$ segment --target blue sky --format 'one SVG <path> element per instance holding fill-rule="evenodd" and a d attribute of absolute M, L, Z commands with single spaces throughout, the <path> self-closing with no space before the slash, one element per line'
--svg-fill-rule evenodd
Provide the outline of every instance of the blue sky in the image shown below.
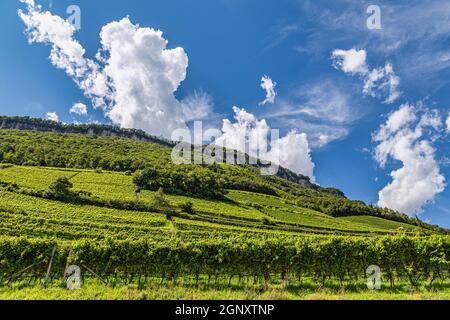
<path fill-rule="evenodd" d="M 402 155 L 389 156 L 384 169 L 374 155 L 378 145 L 373 136 L 394 112 L 404 104 L 415 106 L 410 111 L 420 117 L 437 109 L 442 119 L 442 129 L 436 130 L 426 129 L 418 141 L 427 141 L 435 150 L 429 154 L 432 168 L 439 170 L 439 175 L 450 179 L 448 137 L 444 123 L 450 109 L 450 67 L 450 42 L 447 35 L 450 31 L 450 6 L 445 0 L 423 1 L 381 1 L 375 2 L 355 1 L 318 1 L 272 0 L 263 2 L 254 0 L 185 1 L 169 0 L 162 1 L 42 0 L 43 9 L 65 18 L 67 6 L 75 4 L 81 8 L 81 29 L 73 35 L 86 51 L 85 57 L 93 59 L 100 46 L 100 32 L 103 26 L 128 16 L 132 23 L 161 30 L 170 50 L 182 46 L 189 60 L 186 76 L 174 94 L 177 100 L 184 101 L 195 93 L 207 99 L 208 111 L 201 117 L 211 126 L 222 127 L 222 119 L 234 119 L 233 106 L 239 106 L 259 119 L 265 119 L 272 128 L 280 128 L 283 135 L 294 129 L 307 134 L 316 181 L 322 185 L 341 188 L 350 198 L 373 203 L 379 202 L 379 192 L 392 182 L 390 173 L 405 166 Z M 64 71 L 54 67 L 49 59 L 50 46 L 39 43 L 28 45 L 24 22 L 17 15 L 17 10 L 26 6 L 17 0 L 6 0 L 0 2 L 0 38 L 4 44 L 0 54 L 0 113 L 4 115 L 26 115 L 45 118 L 48 112 L 55 112 L 63 122 L 111 121 L 100 108 L 93 108 L 92 102 Z M 393 103 L 385 103 L 387 88 L 364 94 L 363 89 L 370 71 L 382 69 L 390 63 L 400 83 L 396 89 L 401 94 Z M 422 219 L 450 228 L 449 190 L 432 192 L 429 201 L 423 201 Z M 363 49 L 366 55 L 364 63 L 367 72 L 345 71 L 342 60 L 331 58 L 335 49 L 350 50 L 361 53 Z M 266 97 L 259 83 L 265 74 L 277 83 L 275 103 L 260 104 Z M 371 4 L 380 5 L 382 30 L 367 29 L 367 7 Z M 68 111 L 78 101 L 88 106 L 88 116 L 72 114 Z M 414 181 L 416 172 L 410 172 L 405 181 Z M 407 124 L 412 131 L 420 126 L 412 122 Z M 328 137 L 325 144 L 318 139 L 320 134 Z M 396 132 L 386 139 L 400 138 Z"/>

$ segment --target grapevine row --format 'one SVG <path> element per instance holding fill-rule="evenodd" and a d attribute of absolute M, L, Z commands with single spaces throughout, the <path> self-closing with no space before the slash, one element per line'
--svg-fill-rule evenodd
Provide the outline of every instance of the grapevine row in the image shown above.
<path fill-rule="evenodd" d="M 318 281 L 324 283 L 332 278 L 343 281 L 365 277 L 365 271 L 369 265 L 378 265 L 393 286 L 395 279 L 407 279 L 413 287 L 425 281 L 449 278 L 450 256 L 450 238 L 441 236 L 417 237 L 400 235 L 374 238 L 352 237 L 307 237 L 294 239 L 269 237 L 254 239 L 249 239 L 241 236 L 193 241 L 173 238 L 155 241 L 150 240 L 128 241 L 107 240 L 103 242 L 94 242 L 86 240 L 58 244 L 56 241 L 10 237 L 0 237 L 0 279 L 5 277 L 36 263 L 39 272 L 44 275 L 53 248 L 58 247 L 53 262 L 53 269 L 62 271 L 67 264 L 88 265 L 103 277 L 119 274 L 134 274 L 164 278 L 169 276 L 173 279 L 183 275 L 196 276 L 202 275 L 225 276 L 248 276 L 261 277 L 267 281 L 273 275 L 280 275 L 284 279 L 291 277 L 301 278 L 305 276 L 313 277 Z"/>

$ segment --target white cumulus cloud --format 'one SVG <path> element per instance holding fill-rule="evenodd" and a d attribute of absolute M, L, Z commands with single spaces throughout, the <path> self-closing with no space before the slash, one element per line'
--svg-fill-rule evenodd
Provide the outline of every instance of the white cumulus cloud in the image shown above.
<path fill-rule="evenodd" d="M 275 90 L 276 85 L 278 84 L 272 80 L 269 76 L 263 76 L 261 80 L 261 87 L 266 93 L 266 97 L 264 101 L 260 103 L 260 105 L 273 104 L 274 104 L 277 94 Z"/>
<path fill-rule="evenodd" d="M 54 66 L 65 71 L 77 84 L 84 92 L 86 96 L 92 99 L 95 105 L 101 105 L 104 103 L 103 99 L 107 94 L 106 80 L 103 75 L 99 70 L 99 66 L 93 60 L 84 58 L 85 50 L 73 37 L 75 32 L 73 25 L 58 16 L 54 15 L 47 11 L 42 11 L 42 7 L 36 4 L 34 0 L 20 0 L 27 4 L 27 11 L 19 10 L 18 13 L 20 17 L 26 25 L 26 32 L 30 43 L 44 43 L 51 46 L 50 59 Z"/>
<path fill-rule="evenodd" d="M 332 52 L 333 64 L 336 68 L 341 70 L 345 73 L 347 73 L 360 76 L 363 80 L 364 84 L 363 93 L 376 98 L 379 97 L 384 99 L 384 103 L 389 104 L 394 103 L 400 96 L 400 92 L 398 88 L 400 84 L 400 78 L 395 74 L 393 65 L 389 62 L 383 67 L 372 69 L 370 69 L 367 63 L 367 52 L 364 50 L 358 50 L 354 49 L 346 50 L 337 49 Z"/>
<path fill-rule="evenodd" d="M 182 48 L 167 49 L 167 41 L 163 37 L 161 31 L 148 28 L 142 28 L 131 23 L 127 17 L 119 21 L 108 24 L 101 30 L 101 39 L 105 63 L 104 74 L 109 80 L 110 86 L 115 89 L 112 92 L 112 102 L 106 113 L 114 122 L 124 127 L 143 129 L 153 134 L 168 137 L 177 129 L 186 128 L 181 104 L 174 95 L 180 84 L 185 79 L 188 62 L 188 57 Z"/>
<path fill-rule="evenodd" d="M 46 117 L 47 119 L 55 122 L 59 122 L 59 116 L 54 112 L 48 112 L 46 115 Z"/>
<path fill-rule="evenodd" d="M 411 215 L 421 213 L 426 204 L 433 201 L 436 195 L 444 191 L 445 187 L 445 178 L 441 173 L 438 163 L 435 158 L 435 150 L 427 132 L 439 130 L 441 125 L 441 119 L 435 111 L 422 110 L 410 105 L 402 105 L 399 109 L 389 115 L 387 120 L 373 136 L 373 140 L 377 143 L 375 158 L 383 168 L 389 159 L 402 162 L 402 167 L 391 172 L 392 182 L 379 192 L 379 206 L 386 207 Z"/>
<path fill-rule="evenodd" d="M 88 114 L 88 110 L 86 105 L 82 103 L 76 103 L 71 107 L 70 112 L 70 113 L 82 116 L 86 116 Z"/>
<path fill-rule="evenodd" d="M 174 130 L 186 128 L 182 105 L 176 98 L 174 94 L 185 77 L 188 65 L 188 58 L 183 48 L 167 49 L 168 44 L 161 31 L 149 28 L 142 28 L 134 24 L 127 18 L 107 24 L 100 33 L 101 47 L 95 59 L 85 58 L 85 49 L 74 38 L 75 28 L 62 18 L 42 9 L 34 0 L 20 0 L 28 5 L 26 10 L 19 10 L 19 15 L 25 24 L 30 43 L 36 42 L 51 45 L 50 59 L 53 65 L 65 71 L 93 102 L 94 107 L 101 107 L 109 118 L 115 123 L 127 128 L 138 128 L 159 136 L 170 137 Z"/>
<path fill-rule="evenodd" d="M 314 172 L 315 164 L 313 163 L 307 135 L 304 133 L 299 133 L 294 130 L 289 132 L 286 136 L 274 141 L 271 146 L 271 149 L 268 156 L 268 160 L 277 162 L 277 157 L 280 165 L 291 170 L 296 173 L 301 174 L 310 178 L 312 182 L 315 182 Z"/>
<path fill-rule="evenodd" d="M 368 71 L 368 67 L 366 62 L 367 54 L 365 50 L 361 50 L 351 49 L 349 50 L 335 49 L 332 55 L 334 59 L 335 67 L 340 69 L 346 73 L 357 74 L 361 74 L 365 75 Z"/>
<path fill-rule="evenodd" d="M 247 153 L 251 156 L 274 162 L 297 173 L 310 177 L 312 181 L 315 181 L 314 174 L 314 164 L 311 158 L 307 134 L 290 131 L 286 136 L 270 142 L 271 128 L 264 119 L 259 120 L 252 114 L 238 107 L 234 107 L 235 119 L 234 123 L 227 119 L 223 120 L 223 135 L 216 140 L 214 144 Z"/>

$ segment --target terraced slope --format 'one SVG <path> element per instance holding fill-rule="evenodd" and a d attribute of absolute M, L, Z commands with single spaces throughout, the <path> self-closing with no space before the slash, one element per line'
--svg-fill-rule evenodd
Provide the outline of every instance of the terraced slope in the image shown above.
<path fill-rule="evenodd" d="M 22 193 L 28 194 L 47 191 L 50 184 L 63 175 L 68 177 L 74 186 L 73 191 L 82 192 L 87 204 L 111 207 L 115 203 L 125 203 L 118 209 L 128 209 L 140 206 L 140 211 L 146 210 L 153 198 L 153 191 L 163 188 L 172 207 L 178 208 L 191 201 L 197 214 L 195 218 L 214 223 L 239 225 L 258 224 L 264 223 L 265 228 L 320 232 L 390 232 L 400 228 L 408 231 L 425 230 L 429 233 L 448 233 L 445 229 L 429 225 L 419 220 L 391 210 L 370 206 L 358 201 L 347 199 L 342 192 L 336 189 L 319 187 L 310 183 L 309 179 L 282 168 L 277 176 L 261 176 L 259 166 L 245 165 L 174 165 L 170 159 L 173 143 L 148 136 L 142 132 L 95 125 L 91 126 L 61 125 L 37 119 L 0 117 L 0 175 L 0 179 L 6 183 L 19 185 Z M 153 179 L 156 186 L 142 185 L 139 200 L 133 178 L 149 169 L 157 175 Z M 360 217 L 350 220 L 346 217 Z"/>
<path fill-rule="evenodd" d="M 100 172 L 84 170 L 15 166 L 6 166 L 0 170 L 0 181 L 16 185 L 20 188 L 12 192 L 4 191 L 0 192 L 2 217 L 2 230 L 7 234 L 47 235 L 68 238 L 80 238 L 94 230 L 98 230 L 98 237 L 104 238 L 109 236 L 118 238 L 132 236 L 138 238 L 147 236 L 151 231 L 168 232 L 178 225 L 180 230 L 243 232 L 251 230 L 268 232 L 311 233 L 371 233 L 378 234 L 395 232 L 400 230 L 413 231 L 418 227 L 373 217 L 334 218 L 320 212 L 300 207 L 289 200 L 278 197 L 230 189 L 225 199 L 219 201 L 172 195 L 166 195 L 170 205 L 176 209 L 188 200 L 193 203 L 196 214 L 190 217 L 178 218 L 174 224 L 168 224 L 165 214 L 160 212 L 147 212 L 115 209 L 98 206 L 74 204 L 27 195 L 37 191 L 46 191 L 51 183 L 60 176 L 70 177 L 74 191 L 84 191 L 88 199 L 92 199 L 101 204 L 112 201 L 137 202 L 131 175 L 115 172 Z M 155 192 L 143 191 L 138 201 L 149 206 Z"/>

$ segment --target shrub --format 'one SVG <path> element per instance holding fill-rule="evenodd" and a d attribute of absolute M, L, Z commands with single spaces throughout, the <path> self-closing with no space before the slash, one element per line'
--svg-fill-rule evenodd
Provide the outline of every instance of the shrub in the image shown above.
<path fill-rule="evenodd" d="M 220 176 L 204 168 L 192 166 L 180 166 L 173 169 L 165 169 L 159 170 L 150 167 L 135 173 L 133 180 L 134 185 L 138 188 L 146 190 L 155 191 L 162 188 L 171 194 L 178 194 L 197 197 L 215 199 L 221 199 L 226 192 L 224 188 L 224 184 Z"/>
<path fill-rule="evenodd" d="M 174 214 L 173 212 L 170 212 L 166 213 L 166 219 L 169 221 L 173 221 L 174 219 Z"/>
<path fill-rule="evenodd" d="M 182 211 L 190 215 L 194 215 L 196 213 L 194 209 L 193 204 L 193 203 L 189 201 L 187 202 L 182 204 L 181 207 Z"/>
<path fill-rule="evenodd" d="M 161 187 L 153 196 L 152 202 L 152 206 L 158 209 L 161 209 L 166 208 L 170 206 L 168 200 L 167 200 L 163 189 Z"/>
<path fill-rule="evenodd" d="M 254 208 L 259 211 L 261 211 L 263 208 L 263 206 L 257 203 L 253 203 L 252 206 Z"/>
<path fill-rule="evenodd" d="M 70 190 L 73 186 L 73 185 L 67 177 L 58 177 L 55 182 L 52 183 L 49 187 L 50 192 L 56 195 L 66 195 L 70 194 Z"/>
<path fill-rule="evenodd" d="M 277 224 L 273 221 L 267 218 L 263 218 L 262 221 L 263 225 L 269 226 L 273 226 Z"/>

